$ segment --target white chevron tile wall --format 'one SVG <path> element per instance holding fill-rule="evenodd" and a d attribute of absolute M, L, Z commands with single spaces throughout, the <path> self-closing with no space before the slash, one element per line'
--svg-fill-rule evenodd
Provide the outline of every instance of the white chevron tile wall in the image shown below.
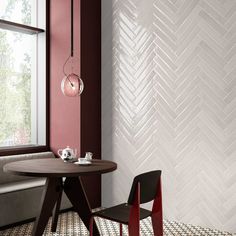
<path fill-rule="evenodd" d="M 168 219 L 227 231 L 236 232 L 236 0 L 102 0 L 102 158 L 113 160 L 118 163 L 118 170 L 103 177 L 103 202 L 105 206 L 127 200 L 132 179 L 135 175 L 148 170 L 157 169 L 163 170 L 163 184 L 164 216 Z"/>

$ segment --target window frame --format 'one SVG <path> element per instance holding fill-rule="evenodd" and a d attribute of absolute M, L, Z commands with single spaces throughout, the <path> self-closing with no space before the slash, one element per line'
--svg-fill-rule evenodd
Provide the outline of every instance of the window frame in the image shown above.
<path fill-rule="evenodd" d="M 45 67 L 46 71 L 45 75 L 46 85 L 45 91 L 46 97 L 46 105 L 45 109 L 46 117 L 46 122 L 45 139 L 46 141 L 45 145 L 27 145 L 0 147 L 0 156 L 12 155 L 32 153 L 42 152 L 46 151 L 50 151 L 49 141 L 50 135 L 49 123 L 50 117 L 50 103 L 49 99 L 50 95 L 50 87 L 49 89 L 50 81 L 50 31 L 49 33 L 50 25 L 50 0 L 44 0 L 46 9 L 45 8 L 46 26 L 45 30 L 39 28 L 13 22 L 0 19 L 0 28 L 3 29 L 14 31 L 27 34 L 37 34 L 43 32 L 47 33 L 46 34 L 45 45 L 46 43 L 45 63 Z"/>

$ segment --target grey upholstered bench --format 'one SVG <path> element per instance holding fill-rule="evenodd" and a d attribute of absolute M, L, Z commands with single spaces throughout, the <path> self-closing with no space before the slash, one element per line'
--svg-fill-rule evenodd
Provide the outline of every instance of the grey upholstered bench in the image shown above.
<path fill-rule="evenodd" d="M 41 200 L 42 192 L 43 188 L 45 184 L 45 178 L 26 177 L 22 176 L 14 175 L 7 173 L 3 172 L 3 167 L 6 163 L 22 160 L 32 159 L 49 158 L 56 158 L 52 152 L 42 152 L 44 153 L 25 154 L 21 155 L 7 156 L 0 156 L 0 227 L 31 219 L 37 216 L 39 209 L 39 204 Z M 71 208 L 71 204 L 64 194 L 62 198 L 61 209 Z"/>

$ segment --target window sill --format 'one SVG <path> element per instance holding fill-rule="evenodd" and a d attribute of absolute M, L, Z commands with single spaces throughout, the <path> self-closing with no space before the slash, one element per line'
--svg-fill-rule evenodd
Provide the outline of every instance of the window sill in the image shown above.
<path fill-rule="evenodd" d="M 35 27 L 29 26 L 23 24 L 15 23 L 13 22 L 0 19 L 0 28 L 17 32 L 31 35 L 46 32 L 42 29 L 38 28 Z"/>
<path fill-rule="evenodd" d="M 0 148 L 0 156 L 16 155 L 21 154 L 34 153 L 41 152 L 50 151 L 49 147 L 47 146 L 32 145 L 28 145 L 26 146 L 20 146 L 8 147 Z"/>

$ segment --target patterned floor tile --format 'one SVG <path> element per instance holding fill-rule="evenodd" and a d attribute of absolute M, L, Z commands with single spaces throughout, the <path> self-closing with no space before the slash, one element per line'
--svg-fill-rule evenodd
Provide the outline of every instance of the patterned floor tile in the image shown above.
<path fill-rule="evenodd" d="M 76 213 L 70 211 L 60 215 L 58 223 L 57 232 L 55 233 L 50 233 L 51 225 L 51 219 L 50 219 L 43 236 L 89 236 L 89 233 Z M 197 226 L 194 226 L 176 222 L 165 220 L 164 223 L 164 236 L 234 236 L 227 232 L 221 232 L 217 230 L 214 230 Z M 97 224 L 102 236 L 114 236 L 119 235 L 119 225 L 110 221 L 99 218 L 95 218 Z M 30 236 L 33 228 L 33 223 L 29 223 L 23 225 L 6 230 L 0 232 L 0 236 Z M 148 218 L 141 222 L 141 236 L 152 236 L 153 234 L 151 224 L 151 220 Z M 126 226 L 123 226 L 123 235 L 127 236 L 128 234 Z"/>

